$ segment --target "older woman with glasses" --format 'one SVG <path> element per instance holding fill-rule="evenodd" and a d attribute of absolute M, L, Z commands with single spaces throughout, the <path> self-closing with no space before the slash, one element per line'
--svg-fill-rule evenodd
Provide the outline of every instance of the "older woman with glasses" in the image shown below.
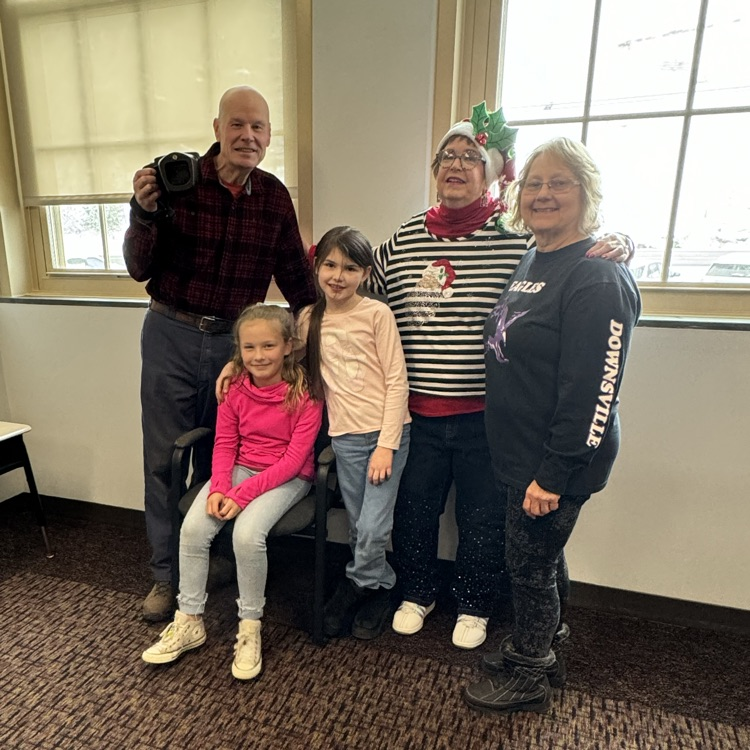
<path fill-rule="evenodd" d="M 395 315 L 406 358 L 409 382 L 412 425 L 410 454 L 399 487 L 392 538 L 403 600 L 391 622 L 395 632 L 409 636 L 421 630 L 425 617 L 433 610 L 439 583 L 437 552 L 440 520 L 451 484 L 455 483 L 455 510 L 458 538 L 452 590 L 456 598 L 458 615 L 451 642 L 459 648 L 473 649 L 485 641 L 488 618 L 503 581 L 505 507 L 499 502 L 493 479 L 484 423 L 485 394 L 483 324 L 513 271 L 535 239 L 507 232 L 502 222 L 504 189 L 514 178 L 513 146 L 517 130 L 508 127 L 501 110 L 488 112 L 484 103 L 473 107 L 472 119 L 456 123 L 440 141 L 432 167 L 437 186 L 438 204 L 406 221 L 390 239 L 377 248 L 369 288 L 386 298 Z M 629 255 L 620 242 L 592 244 L 589 254 L 620 261 Z M 499 182 L 498 199 L 489 190 Z"/>
<path fill-rule="evenodd" d="M 484 657 L 482 665 L 489 676 L 466 688 L 464 696 L 471 706 L 505 713 L 522 710 L 544 712 L 550 704 L 550 683 L 560 685 L 564 674 L 552 644 L 560 625 L 560 584 L 568 581 L 563 550 L 585 501 L 605 486 L 619 447 L 617 400 L 632 333 L 642 308 L 636 284 L 627 267 L 590 257 L 601 201 L 600 174 L 585 146 L 575 141 L 560 137 L 537 148 L 529 158 L 518 181 L 510 190 L 511 208 L 508 226 L 518 231 L 535 233 L 536 247 L 522 258 L 486 322 L 484 331 L 487 392 L 485 418 L 494 474 L 506 518 L 506 558 L 511 580 L 514 615 L 513 633 L 502 642 L 499 652 Z"/>

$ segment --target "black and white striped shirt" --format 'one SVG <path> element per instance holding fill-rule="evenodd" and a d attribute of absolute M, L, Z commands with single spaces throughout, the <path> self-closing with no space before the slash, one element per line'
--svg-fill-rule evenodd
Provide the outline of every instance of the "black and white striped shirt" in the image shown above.
<path fill-rule="evenodd" d="M 447 397 L 481 397 L 485 394 L 484 373 L 483 329 L 484 323 L 521 258 L 533 243 L 529 238 L 500 231 L 496 226 L 498 214 L 492 215 L 481 229 L 463 238 L 439 238 L 429 233 L 425 225 L 425 211 L 403 224 L 391 238 L 375 249 L 375 266 L 368 282 L 370 290 L 385 297 L 395 316 L 406 359 L 410 390 L 423 394 Z"/>

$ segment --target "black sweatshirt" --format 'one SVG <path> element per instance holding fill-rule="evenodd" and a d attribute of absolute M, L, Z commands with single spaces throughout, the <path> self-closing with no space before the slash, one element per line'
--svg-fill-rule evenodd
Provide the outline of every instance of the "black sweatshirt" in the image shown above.
<path fill-rule="evenodd" d="M 502 482 L 524 491 L 534 478 L 543 489 L 561 495 L 583 495 L 599 491 L 605 486 L 619 447 L 619 427 L 617 399 L 632 333 L 642 308 L 635 280 L 624 265 L 584 256 L 595 241 L 588 239 L 546 254 L 533 249 L 524 256 L 485 324 L 486 402 L 485 419 L 495 475 Z"/>

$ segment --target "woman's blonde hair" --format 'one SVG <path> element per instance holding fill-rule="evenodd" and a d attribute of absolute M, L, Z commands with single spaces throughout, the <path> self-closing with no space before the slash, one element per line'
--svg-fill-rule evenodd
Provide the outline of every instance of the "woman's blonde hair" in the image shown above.
<path fill-rule="evenodd" d="M 544 154 L 550 154 L 561 160 L 573 173 L 580 186 L 583 210 L 579 226 L 580 233 L 588 236 L 594 233 L 600 226 L 600 209 L 602 197 L 600 172 L 587 148 L 579 141 L 563 137 L 559 137 L 542 144 L 533 151 L 524 164 L 518 180 L 510 185 L 506 194 L 509 205 L 508 213 L 504 217 L 504 223 L 510 230 L 530 234 L 530 229 L 522 218 L 520 210 L 520 196 L 525 182 L 536 158 Z"/>
<path fill-rule="evenodd" d="M 259 320 L 275 323 L 279 326 L 279 332 L 284 342 L 294 341 L 294 319 L 288 310 L 277 305 L 270 305 L 259 303 L 245 308 L 235 322 L 233 330 L 235 348 L 233 358 L 233 362 L 237 371 L 246 372 L 242 359 L 239 336 L 239 332 L 242 325 L 248 322 Z M 308 390 L 307 376 L 303 367 L 295 359 L 293 346 L 290 353 L 285 355 L 282 366 L 281 377 L 289 386 L 284 401 L 284 408 L 291 413 L 298 408 Z"/>

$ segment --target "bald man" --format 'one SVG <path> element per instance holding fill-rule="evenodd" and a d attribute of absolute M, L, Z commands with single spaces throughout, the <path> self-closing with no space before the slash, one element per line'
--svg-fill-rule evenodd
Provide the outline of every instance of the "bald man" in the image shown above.
<path fill-rule="evenodd" d="M 216 142 L 199 160 L 198 184 L 188 192 L 169 196 L 169 212 L 157 201 L 162 197 L 153 167 L 142 168 L 134 174 L 130 224 L 125 236 L 124 255 L 129 274 L 137 281 L 147 281 L 146 289 L 151 299 L 144 321 L 141 340 L 142 367 L 141 388 L 146 527 L 152 551 L 151 563 L 154 585 L 143 603 L 142 617 L 152 622 L 170 618 L 174 607 L 177 532 L 168 498 L 170 459 L 175 438 L 198 426 L 215 427 L 214 381 L 233 352 L 232 324 L 245 306 L 265 299 L 272 276 L 294 312 L 315 300 L 315 289 L 289 193 L 276 177 L 258 168 L 272 139 L 268 104 L 258 90 L 242 85 L 224 92 L 213 127 Z M 201 479 L 210 477 L 210 451 L 198 456 L 194 470 Z"/>

